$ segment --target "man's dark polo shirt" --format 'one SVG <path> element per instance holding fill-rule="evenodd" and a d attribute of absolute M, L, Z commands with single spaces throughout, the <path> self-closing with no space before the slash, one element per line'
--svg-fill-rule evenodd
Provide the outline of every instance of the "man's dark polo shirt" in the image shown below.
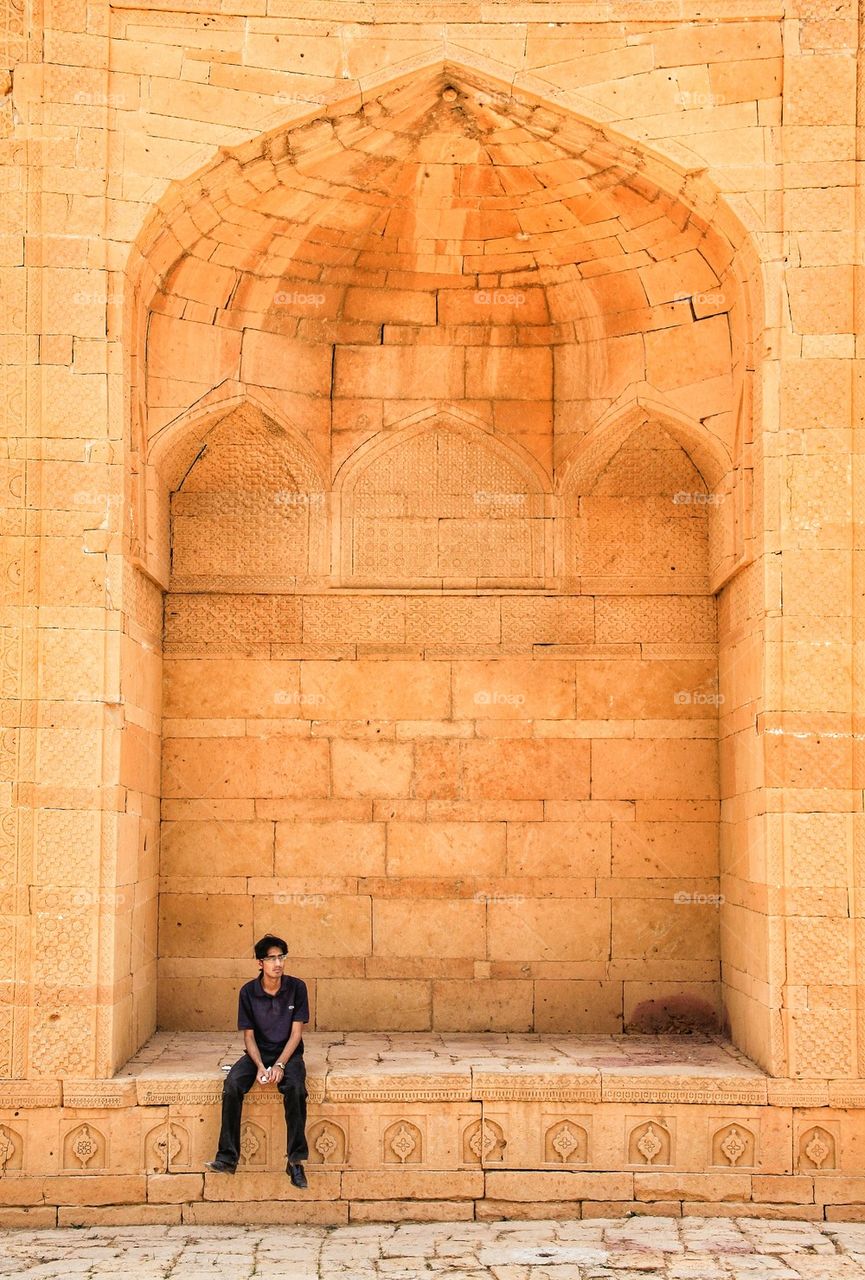
<path fill-rule="evenodd" d="M 239 994 L 238 1030 L 253 1030 L 258 1049 L 264 1054 L 279 1053 L 290 1037 L 293 1022 L 307 1023 L 310 1019 L 306 984 L 300 979 L 284 974 L 281 978 L 280 990 L 271 996 L 264 990 L 260 977 L 252 980 L 242 987 Z M 304 1054 L 302 1038 L 291 1057 Z"/>

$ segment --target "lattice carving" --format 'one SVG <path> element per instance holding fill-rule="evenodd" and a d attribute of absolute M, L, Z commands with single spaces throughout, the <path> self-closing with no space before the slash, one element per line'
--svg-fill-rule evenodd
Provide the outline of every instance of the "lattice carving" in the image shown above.
<path fill-rule="evenodd" d="M 595 638 L 598 643 L 657 642 L 715 643 L 717 636 L 717 625 L 714 597 L 684 596 L 672 598 L 648 596 L 600 597 L 595 602 Z"/>
<path fill-rule="evenodd" d="M 172 489 L 170 508 L 171 534 L 171 581 L 174 591 L 194 588 L 214 589 L 255 580 L 263 585 L 285 583 L 310 573 L 310 548 L 319 549 L 326 524 L 326 497 L 311 465 L 288 434 L 249 404 L 243 404 L 222 419 L 196 448 L 185 438 L 164 460 L 160 469 Z"/>
<path fill-rule="evenodd" d="M 539 578 L 543 568 L 543 506 L 536 482 L 525 474 L 519 465 L 478 431 L 463 432 L 441 421 L 421 431 L 403 436 L 386 449 L 373 455 L 343 494 L 343 574 L 346 579 L 366 583 L 402 581 L 411 584 L 481 578 L 525 581 Z"/>
<path fill-rule="evenodd" d="M 172 593 L 165 597 L 165 652 L 172 655 L 225 654 L 240 656 L 269 650 L 271 644 L 298 644 L 301 639 L 301 601 L 298 597 L 275 594 L 260 595 L 238 594 L 192 594 Z"/>

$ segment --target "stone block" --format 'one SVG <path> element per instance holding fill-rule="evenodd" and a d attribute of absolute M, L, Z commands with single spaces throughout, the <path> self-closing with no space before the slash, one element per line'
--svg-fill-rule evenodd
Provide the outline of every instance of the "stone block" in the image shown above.
<path fill-rule="evenodd" d="M 75 1176 L 58 1176 L 45 1180 L 45 1201 L 50 1204 L 99 1206 L 141 1204 L 146 1199 L 146 1181 L 143 1175 L 96 1175 L 82 1174 Z"/>
<path fill-rule="evenodd" d="M 377 876 L 385 874 L 385 838 L 386 824 L 335 820 L 315 822 L 292 821 L 276 822 L 274 869 L 277 876 L 323 876 L 346 875 Z"/>
<path fill-rule="evenodd" d="M 602 900 L 584 900 L 579 903 L 580 928 L 574 929 L 575 912 L 574 904 L 566 899 L 559 900 L 523 898 L 516 896 L 513 901 L 490 902 L 487 911 L 488 953 L 491 959 L 525 962 L 540 960 L 572 961 L 609 959 L 610 950 L 610 903 Z"/>
<path fill-rule="evenodd" d="M 393 798 L 409 796 L 413 764 L 412 745 L 377 742 L 370 743 L 355 741 L 335 740 L 332 749 L 332 776 L 333 794 L 338 797 L 372 797 Z"/>
<path fill-rule="evenodd" d="M 412 1031 L 429 1029 L 431 1025 L 431 991 L 429 982 L 418 980 L 334 979 L 321 982 L 317 993 L 316 1014 L 316 1027 L 321 1030 L 386 1031 L 397 1030 Z"/>
<path fill-rule="evenodd" d="M 409 899 L 376 899 L 373 903 L 373 922 L 374 954 L 381 956 L 434 956 L 456 958 L 462 957 L 473 958 L 485 952 L 486 910 L 483 902 L 461 900 L 421 899 L 413 897 Z"/>
<path fill-rule="evenodd" d="M 397 1171 L 347 1170 L 342 1175 L 342 1197 L 351 1201 L 372 1200 L 392 1201 L 409 1199 L 465 1201 L 482 1197 L 484 1193 L 484 1175 L 482 1171 L 453 1171 L 419 1170 L 411 1166 L 401 1165 Z"/>
<path fill-rule="evenodd" d="M 244 1226 L 256 1224 L 289 1225 L 345 1225 L 348 1221 L 348 1203 L 336 1200 L 314 1201 L 300 1198 L 304 1193 L 299 1193 L 297 1199 L 260 1200 L 252 1202 L 244 1201 L 202 1201 L 184 1205 L 182 1209 L 182 1223 L 199 1226 L 221 1225 Z"/>
<path fill-rule="evenodd" d="M 182 1210 L 180 1205 L 158 1204 L 135 1204 L 110 1207 L 94 1207 L 82 1205 L 68 1206 L 60 1205 L 57 1210 L 57 1226 L 66 1228 L 76 1227 L 175 1226 L 182 1222 Z"/>
<path fill-rule="evenodd" d="M 661 1172 L 634 1173 L 634 1195 L 637 1200 L 692 1201 L 702 1200 L 720 1202 L 724 1201 L 745 1202 L 751 1199 L 751 1175 L 746 1173 L 705 1173 L 681 1174 Z"/>
<path fill-rule="evenodd" d="M 305 703 L 313 708 L 317 720 L 346 720 L 367 719 L 378 720 L 407 719 L 419 721 L 448 719 L 450 715 L 450 672 L 447 664 L 436 662 L 411 662 L 394 658 L 387 661 L 325 662 L 307 661 L 301 665 L 301 690 Z"/>
<path fill-rule="evenodd" d="M 470 799 L 584 799 L 589 797 L 589 744 L 584 742 L 548 740 L 539 742 L 506 739 L 494 742 L 466 742 L 462 754 L 463 794 Z"/>
<path fill-rule="evenodd" d="M 526 1032 L 534 1030 L 534 1016 L 532 983 L 527 981 L 520 982 L 475 979 L 471 981 L 434 980 L 432 984 L 433 1013 L 432 1025 L 435 1030 L 460 1032 Z"/>
<path fill-rule="evenodd" d="M 320 1201 L 337 1200 L 340 1196 L 340 1172 L 321 1170 L 312 1165 L 307 1165 L 309 1189 L 306 1193 L 294 1187 L 285 1171 L 279 1172 L 256 1171 L 246 1172 L 239 1170 L 232 1176 L 207 1172 L 204 1176 L 204 1201 L 250 1204 L 280 1200 L 297 1203 L 305 1200 Z"/>
<path fill-rule="evenodd" d="M 394 822 L 387 823 L 387 871 L 390 876 L 458 876 L 501 875 L 505 873 L 506 824 L 502 822 Z"/>
<path fill-rule="evenodd" d="M 473 1221 L 475 1217 L 475 1207 L 473 1202 L 442 1200 L 426 1201 L 419 1199 L 406 1200 L 389 1200 L 385 1201 L 367 1200 L 354 1201 L 349 1204 L 349 1222 L 354 1223 L 369 1223 Z"/>
<path fill-rule="evenodd" d="M 204 1178 L 202 1174 L 194 1173 L 184 1174 L 171 1173 L 147 1175 L 146 1182 L 147 1203 L 162 1204 L 179 1204 L 202 1200 L 203 1194 Z"/>
<path fill-rule="evenodd" d="M 166 877 L 195 877 L 205 873 L 210 876 L 267 876 L 274 872 L 274 823 L 267 821 L 230 822 L 232 821 L 179 821 L 162 823 L 160 872 Z"/>
<path fill-rule="evenodd" d="M 56 1208 L 47 1206 L 41 1207 L 32 1207 L 12 1208 L 0 1207 L 0 1228 L 7 1229 L 23 1229 L 30 1230 L 51 1229 L 57 1226 L 57 1216 L 58 1212 Z"/>
<path fill-rule="evenodd" d="M 567 822 L 548 821 L 534 823 L 512 822 L 507 823 L 507 871 L 512 876 L 554 876 L 599 877 L 608 875 L 611 867 L 610 850 L 610 824 L 605 822 Z M 634 824 L 614 824 L 620 826 Z"/>
<path fill-rule="evenodd" d="M 592 750 L 592 764 L 591 795 L 593 799 L 712 799 L 717 795 L 718 785 L 717 744 L 709 740 L 655 741 L 650 739 L 637 741 L 595 741 Z"/>
<path fill-rule="evenodd" d="M 485 1174 L 485 1192 L 488 1199 L 512 1201 L 518 1203 L 553 1201 L 568 1202 L 588 1200 L 633 1200 L 633 1175 L 628 1173 L 516 1171 L 497 1171 L 487 1170 Z"/>
<path fill-rule="evenodd" d="M 163 795 L 173 798 L 299 797 L 306 798 L 327 796 L 329 789 L 329 750 L 327 742 L 280 737 L 264 738 L 247 737 L 216 740 L 187 738 L 166 740 L 163 745 Z"/>

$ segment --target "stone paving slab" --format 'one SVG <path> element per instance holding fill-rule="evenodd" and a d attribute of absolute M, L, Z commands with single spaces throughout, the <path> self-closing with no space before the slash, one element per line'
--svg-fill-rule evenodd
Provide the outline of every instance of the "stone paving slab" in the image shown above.
<path fill-rule="evenodd" d="M 254 1277 L 279 1276 L 281 1280 L 407 1280 L 430 1276 L 448 1280 L 671 1280 L 865 1280 L 865 1223 L 815 1223 L 793 1220 L 652 1218 L 517 1222 L 356 1225 L 344 1227 L 131 1227 L 72 1230 L 7 1230 L 0 1233 L 0 1280 L 87 1280 L 120 1275 L 135 1280 L 248 1280 Z"/>

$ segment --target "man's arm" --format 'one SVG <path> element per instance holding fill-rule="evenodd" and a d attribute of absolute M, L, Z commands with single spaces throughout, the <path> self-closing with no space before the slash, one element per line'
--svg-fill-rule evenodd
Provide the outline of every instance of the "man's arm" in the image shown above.
<path fill-rule="evenodd" d="M 281 1051 L 274 1066 L 284 1070 L 285 1065 L 295 1051 L 302 1037 L 306 1023 L 293 1022 L 291 1032 L 288 1040 Z"/>
<path fill-rule="evenodd" d="M 259 1074 L 267 1069 L 265 1069 L 255 1037 L 254 1031 L 250 1029 L 243 1029 L 244 1045 L 247 1053 L 256 1065 Z"/>

